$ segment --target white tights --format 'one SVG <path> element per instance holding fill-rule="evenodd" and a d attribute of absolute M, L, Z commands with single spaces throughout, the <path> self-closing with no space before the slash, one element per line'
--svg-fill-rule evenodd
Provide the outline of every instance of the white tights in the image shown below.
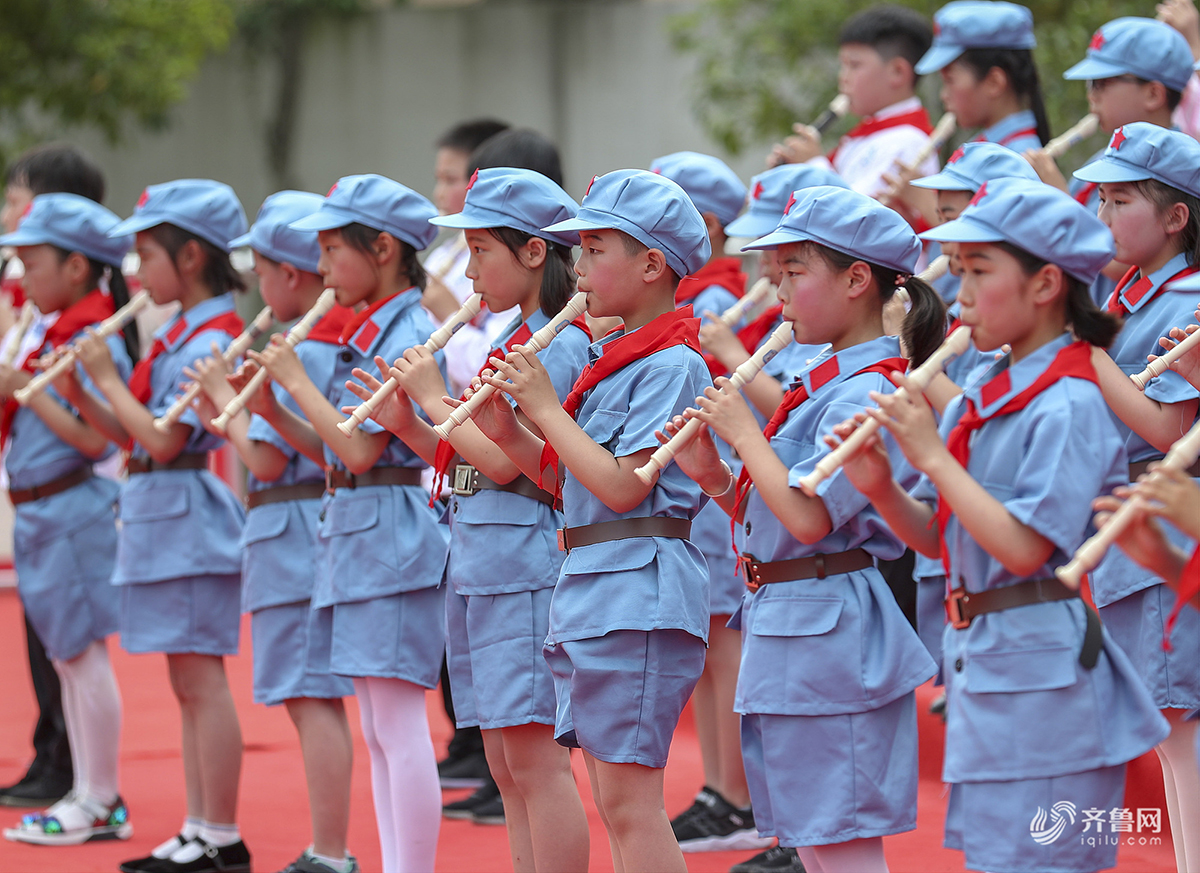
<path fill-rule="evenodd" d="M 1171 734 L 1156 749 L 1162 767 L 1167 806 L 1177 866 L 1180 873 L 1200 868 L 1200 774 L 1196 746 L 1197 720 L 1183 721 L 1183 710 L 1164 710 L 1163 714 L 1171 724 Z"/>
<path fill-rule="evenodd" d="M 111 665 L 105 640 L 94 641 L 78 656 L 67 661 L 54 660 L 53 665 L 60 678 L 65 725 L 68 735 L 74 772 L 73 796 L 76 802 L 90 802 L 91 806 L 108 806 L 116 799 L 119 790 L 118 763 L 122 710 L 121 697 Z M 67 828 L 72 826 L 65 818 L 73 814 L 66 809 L 55 811 Z"/>
<path fill-rule="evenodd" d="M 808 873 L 887 873 L 888 869 L 884 855 L 882 837 L 852 840 L 844 843 L 798 848 L 797 852 Z"/>
<path fill-rule="evenodd" d="M 441 817 L 441 795 L 434 751 L 426 713 L 424 688 L 403 680 L 370 677 L 354 680 L 364 736 L 370 755 L 373 793 L 384 873 L 422 873 L 433 870 Z"/>

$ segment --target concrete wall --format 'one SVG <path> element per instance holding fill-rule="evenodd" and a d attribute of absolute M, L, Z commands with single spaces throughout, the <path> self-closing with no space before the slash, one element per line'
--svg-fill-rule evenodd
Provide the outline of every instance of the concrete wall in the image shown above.
<path fill-rule="evenodd" d="M 578 199 L 592 175 L 621 167 L 645 166 L 659 154 L 686 148 L 723 155 L 699 129 L 691 114 L 690 61 L 674 53 L 665 28 L 668 17 L 694 5 L 686 0 L 489 0 L 473 5 L 453 8 L 391 7 L 348 22 L 323 26 L 305 45 L 293 169 L 300 186 L 322 193 L 342 174 L 382 172 L 428 194 L 432 188 L 433 140 L 446 128 L 464 118 L 487 115 L 542 131 L 562 149 L 568 189 Z M 211 176 L 232 184 L 251 215 L 273 188 L 265 154 L 265 130 L 273 109 L 275 85 L 271 63 L 253 64 L 242 47 L 234 46 L 228 53 L 207 62 L 166 132 L 133 132 L 125 143 L 113 148 L 88 132 L 74 137 L 100 160 L 111 183 L 108 204 L 120 214 L 128 213 L 144 185 L 183 176 Z M 745 179 L 763 167 L 764 145 L 731 162 Z"/>

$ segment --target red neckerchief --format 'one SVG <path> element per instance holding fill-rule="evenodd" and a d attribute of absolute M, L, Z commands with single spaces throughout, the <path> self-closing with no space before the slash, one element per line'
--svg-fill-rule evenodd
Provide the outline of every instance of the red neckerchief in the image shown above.
<path fill-rule="evenodd" d="M 33 361 L 48 344 L 52 351 L 64 345 L 86 327 L 99 323 L 115 313 L 115 307 L 111 297 L 96 288 L 62 311 L 58 319 L 47 330 L 41 347 L 29 350 L 15 368 L 33 373 Z M 0 413 L 0 445 L 7 444 L 13 420 L 19 407 L 15 400 L 7 398 Z"/>
<path fill-rule="evenodd" d="M 1078 340 L 1060 350 L 1045 371 L 1027 388 L 1015 396 L 994 413 L 985 417 L 979 415 L 972 399 L 966 399 L 966 411 L 949 433 L 945 444 L 952 455 L 966 470 L 970 457 L 970 440 L 973 433 L 992 419 L 1022 410 L 1040 393 L 1063 378 L 1070 377 L 1082 379 L 1099 384 L 1091 359 L 1092 345 Z M 946 534 L 947 524 L 953 511 L 948 502 L 939 496 L 936 517 L 938 526 L 942 560 L 947 580 L 951 577 Z M 997 398 L 1007 393 L 1011 385 L 1010 370 L 1006 368 L 980 388 L 980 397 L 986 407 L 990 398 Z"/>
<path fill-rule="evenodd" d="M 731 292 L 738 299 L 744 295 L 747 277 L 741 268 L 741 259 L 734 257 L 713 258 L 698 270 L 680 280 L 675 295 L 675 303 L 677 307 L 693 302 L 702 291 L 711 286 L 717 285 Z"/>
<path fill-rule="evenodd" d="M 1118 283 L 1111 295 L 1105 307 L 1108 312 L 1123 318 L 1129 315 L 1129 311 L 1121 299 L 1122 293 L 1138 271 L 1138 267 L 1131 267 Z M 1142 276 L 1129 290 L 1125 295 L 1135 307 L 1150 289 L 1153 283 L 1147 276 Z M 1177 280 L 1193 274 L 1200 270 L 1200 266 L 1189 266 L 1162 282 L 1154 292 L 1147 302 L 1152 301 L 1165 292 L 1170 284 Z"/>
<path fill-rule="evenodd" d="M 130 391 L 139 402 L 146 405 L 152 397 L 151 374 L 154 361 L 166 350 L 166 343 L 174 343 L 187 336 L 191 336 L 207 330 L 219 330 L 234 338 L 242 332 L 244 324 L 234 311 L 228 311 L 219 314 L 200 324 L 193 327 L 187 322 L 186 313 L 178 317 L 177 322 L 166 335 L 166 342 L 160 338 L 155 340 L 147 356 L 138 362 L 133 371 L 128 386 Z"/>
<path fill-rule="evenodd" d="M 826 157 L 832 164 L 841 146 L 851 139 L 865 137 L 883 130 L 901 126 L 912 126 L 917 128 L 927 135 L 933 133 L 933 127 L 925 108 L 922 106 L 915 109 L 882 118 L 870 116 L 865 117 L 840 140 L 838 145 Z"/>
<path fill-rule="evenodd" d="M 1186 607 L 1188 603 L 1200 593 L 1200 546 L 1197 546 L 1181 575 L 1179 588 L 1176 593 L 1177 599 L 1176 603 L 1164 626 L 1163 649 L 1169 651 L 1171 647 L 1169 638 L 1175 623 L 1182 609 Z"/>
<path fill-rule="evenodd" d="M 782 316 L 783 303 L 777 303 L 768 309 L 738 332 L 737 336 L 748 353 L 753 354 L 768 334 L 772 332 Z"/>
<path fill-rule="evenodd" d="M 774 436 L 793 410 L 808 400 L 810 396 L 802 380 L 797 380 L 796 385 L 785 393 L 782 400 L 763 430 L 763 435 L 768 441 Z M 841 374 L 838 359 L 835 355 L 810 370 L 810 380 L 815 392 Z M 748 469 L 743 466 L 737 481 L 735 491 L 735 502 L 730 520 L 731 536 L 736 529 L 738 511 L 748 497 L 753 481 Z M 867 373 L 877 373 L 886 376 L 894 372 L 905 372 L 909 362 L 903 358 L 887 358 L 856 371 L 847 379 Z M 735 539 L 733 551 L 738 552 Z"/>
<path fill-rule="evenodd" d="M 332 345 L 340 345 L 342 334 L 346 326 L 355 314 L 349 307 L 335 306 L 312 327 L 305 339 Z"/>
<path fill-rule="evenodd" d="M 348 319 L 340 335 L 339 340 L 339 345 L 347 345 L 363 325 L 370 320 L 372 316 L 388 303 L 405 291 L 398 291 L 368 306 Z M 374 339 L 373 333 L 370 338 L 363 344 L 369 347 L 370 341 Z M 377 327 L 375 333 L 379 333 Z"/>
<path fill-rule="evenodd" d="M 575 417 L 586 393 L 607 377 L 635 361 L 667 348 L 679 345 L 685 345 L 702 355 L 699 339 L 699 319 L 695 318 L 689 304 L 656 317 L 639 329 L 612 340 L 605 348 L 601 357 L 584 368 L 563 404 L 563 408 L 571 417 Z M 559 455 L 547 439 L 540 459 L 538 484 L 541 488 L 545 469 L 558 470 Z M 562 478 L 558 477 L 555 497 L 561 500 Z"/>

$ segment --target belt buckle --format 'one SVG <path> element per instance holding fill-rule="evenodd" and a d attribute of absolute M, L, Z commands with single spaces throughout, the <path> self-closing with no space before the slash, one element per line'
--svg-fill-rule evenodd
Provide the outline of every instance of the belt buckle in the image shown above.
<path fill-rule="evenodd" d="M 558 550 L 562 552 L 569 552 L 570 550 L 566 542 L 566 532 L 567 528 L 565 526 L 562 528 L 558 528 L 556 532 L 557 536 Z"/>
<path fill-rule="evenodd" d="M 964 601 L 969 603 L 970 595 L 963 587 L 951 591 L 947 597 L 945 604 L 948 622 L 955 628 L 960 630 L 969 627 L 972 619 L 963 615 L 963 605 Z"/>
<path fill-rule="evenodd" d="M 753 567 L 757 562 L 753 555 L 747 553 L 739 554 L 739 567 L 742 573 L 746 586 L 751 592 L 755 592 L 761 587 L 761 583 L 754 571 Z"/>
<path fill-rule="evenodd" d="M 459 496 L 472 496 L 477 492 L 475 476 L 476 470 L 473 466 L 466 464 L 461 464 L 456 466 L 454 476 L 454 480 L 452 488 L 452 493 Z"/>
<path fill-rule="evenodd" d="M 336 490 L 332 483 L 332 476 L 334 471 L 332 467 L 326 467 L 324 470 L 324 480 L 325 492 L 332 495 Z"/>

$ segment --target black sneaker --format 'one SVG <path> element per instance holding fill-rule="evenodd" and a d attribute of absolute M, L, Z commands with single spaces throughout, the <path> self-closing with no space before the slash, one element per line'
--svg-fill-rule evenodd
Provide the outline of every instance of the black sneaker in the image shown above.
<path fill-rule="evenodd" d="M 458 757 L 447 757 L 438 763 L 439 782 L 442 789 L 480 788 L 491 778 L 485 754 L 481 749 Z"/>
<path fill-rule="evenodd" d="M 489 778 L 487 782 L 476 790 L 473 794 L 464 799 L 443 805 L 443 815 L 448 818 L 457 819 L 473 819 L 474 811 L 476 807 L 494 800 L 499 801 L 500 797 L 499 791 L 494 781 Z"/>
<path fill-rule="evenodd" d="M 12 785 L 0 788 L 0 806 L 24 808 L 47 808 L 62 799 L 72 788 L 72 778 L 44 773 L 36 773 L 31 770 L 19 781 Z"/>
<path fill-rule="evenodd" d="M 473 807 L 470 821 L 478 825 L 505 825 L 505 816 L 502 798 L 497 790 L 494 796 L 484 800 Z"/>
<path fill-rule="evenodd" d="M 796 849 L 776 845 L 753 857 L 730 868 L 730 873 L 805 873 L 805 868 L 798 856 Z"/>
<path fill-rule="evenodd" d="M 141 873 L 251 873 L 251 856 L 248 849 L 242 840 L 227 846 L 215 847 L 198 837 L 194 840 L 204 852 L 201 856 L 189 862 L 183 863 L 173 861 L 169 858 L 163 859 L 153 858 L 138 868 Z"/>
<path fill-rule="evenodd" d="M 758 837 L 751 808 L 737 809 L 716 791 L 705 785 L 698 794 L 692 806 L 671 822 L 673 831 L 682 851 L 686 853 L 716 851 L 761 849 L 771 845 L 773 838 Z"/>

